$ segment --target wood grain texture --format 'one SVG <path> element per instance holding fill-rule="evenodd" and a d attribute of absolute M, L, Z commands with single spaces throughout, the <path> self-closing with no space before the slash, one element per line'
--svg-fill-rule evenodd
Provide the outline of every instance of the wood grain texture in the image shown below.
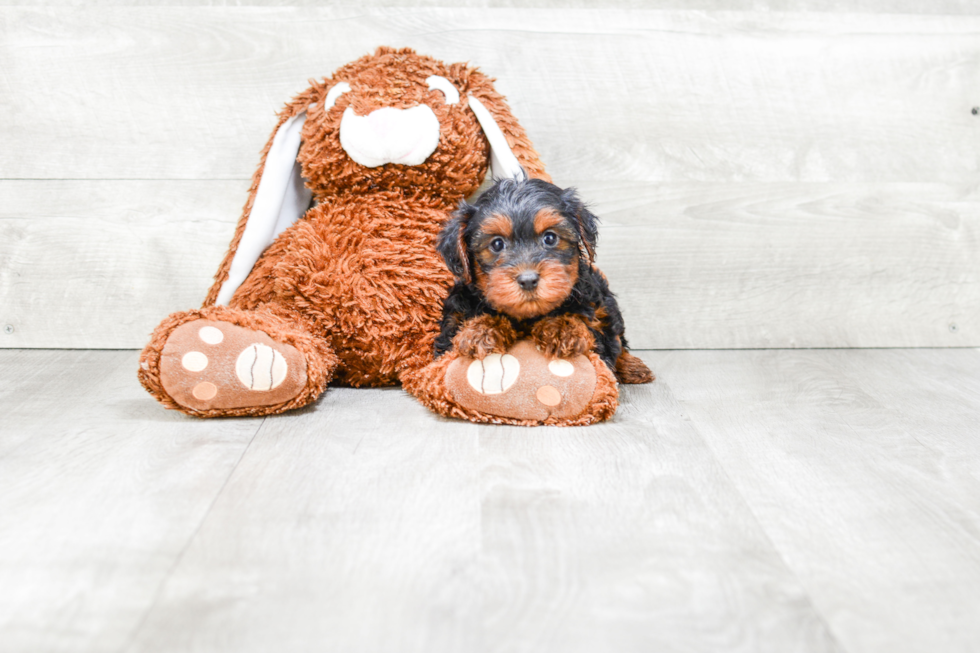
<path fill-rule="evenodd" d="M 247 191 L 248 181 L 196 181 L 20 181 L 0 183 L 0 341 L 6 347 L 141 348 L 154 327 L 170 312 L 199 307 L 230 240 Z M 14 329 L 9 335 L 1 329 L 7 324 Z"/>
<path fill-rule="evenodd" d="M 419 652 L 480 650 L 481 605 L 479 591 L 480 518 L 477 426 L 468 423 L 438 419 L 399 389 L 331 389 L 312 407 L 267 421 L 161 593 L 157 603 L 127 651 L 305 651 L 314 643 L 317 650 Z"/>
<path fill-rule="evenodd" d="M 332 389 L 307 409 L 265 419 L 197 420 L 164 410 L 135 384 L 135 352 L 0 351 L 0 641 L 4 652 L 73 651 L 462 651 L 484 652 L 807 651 L 883 652 L 972 651 L 980 633 L 975 617 L 980 609 L 980 350 L 645 351 L 641 355 L 660 377 L 653 385 L 624 387 L 620 410 L 610 423 L 578 429 L 487 427 L 435 417 L 400 390 Z"/>
<path fill-rule="evenodd" d="M 480 436 L 483 489 L 482 519 L 483 537 L 482 577 L 488 580 L 484 601 L 486 650 L 515 652 L 736 651 L 840 651 L 821 615 L 771 548 L 770 542 L 665 384 L 624 387 L 620 409 L 611 423 L 574 429 L 481 427 Z"/>
<path fill-rule="evenodd" d="M 977 346 L 980 342 L 980 193 L 975 185 L 893 184 L 685 184 L 658 185 L 582 183 L 582 191 L 604 218 L 597 259 L 619 297 L 631 342 L 639 348 L 894 347 L 911 346 Z"/>
<path fill-rule="evenodd" d="M 136 382 L 136 352 L 1 351 L 0 356 L 0 588 L 0 648 L 6 653 L 45 651 L 120 651 L 137 627 L 167 575 L 205 517 L 210 507 L 262 420 L 196 421 L 156 405 Z"/>
<path fill-rule="evenodd" d="M 599 255 L 624 308 L 633 345 L 640 348 L 899 346 L 967 346 L 980 344 L 977 117 L 969 109 L 980 105 L 974 82 L 980 72 L 980 21 L 968 3 L 865 2 L 845 13 L 839 3 L 755 2 L 756 11 L 721 11 L 709 2 L 699 11 L 302 7 L 0 7 L 0 273 L 0 330 L 0 347 L 139 347 L 165 314 L 198 305 L 230 238 L 257 155 L 283 102 L 314 78 L 384 42 L 411 46 L 447 60 L 469 59 L 494 74 L 560 185 L 577 184 L 605 220 Z M 925 15 L 944 6 L 949 15 Z"/>
<path fill-rule="evenodd" d="M 977 383 L 980 351 L 927 351 L 681 352 L 651 356 L 660 377 L 674 392 L 783 558 L 801 581 L 843 648 L 850 651 L 973 651 L 980 636 L 980 496 Z"/>
<path fill-rule="evenodd" d="M 489 428 L 433 417 L 399 390 L 331 389 L 311 410 L 267 421 L 168 582 L 128 651 L 305 650 L 312 641 L 325 650 L 364 651 L 785 651 L 837 651 L 825 625 L 713 461 L 695 431 L 680 417 L 663 388 L 632 393 L 613 425 L 578 430 Z"/>
<path fill-rule="evenodd" d="M 577 9 L 623 8 L 652 10 L 751 11 L 788 11 L 868 13 L 980 15 L 980 5 L 974 0 L 456 0 L 451 3 L 453 7 L 486 8 L 545 8 L 558 10 Z M 316 0 L 153 0 L 153 6 L 318 6 Z M 109 7 L 141 6 L 140 0 L 20 0 L 13 2 L 2 0 L 0 6 L 69 7 L 86 6 Z M 359 6 L 376 7 L 444 7 L 451 4 L 445 0 L 361 0 Z"/>
<path fill-rule="evenodd" d="M 974 81 L 980 73 L 980 16 L 921 14 L 645 11 L 608 9 L 543 9 L 186 7 L 28 8 L 0 7 L 0 141 L 0 178 L 118 178 L 245 179 L 250 175 L 279 108 L 312 77 L 320 77 L 381 44 L 407 45 L 449 61 L 470 60 L 494 75 L 556 178 L 649 181 L 758 181 L 973 182 L 980 171 L 975 145 L 980 121 L 970 110 L 979 104 Z"/>
<path fill-rule="evenodd" d="M 980 200 L 976 186 L 928 184 L 649 184 L 572 181 L 602 220 L 598 256 L 625 313 L 629 340 L 635 348 L 699 348 L 878 346 L 964 346 L 980 344 Z M 11 335 L 0 330 L 0 345 L 7 347 L 142 347 L 153 327 L 169 313 L 199 306 L 230 238 L 245 194 L 245 181 L 0 181 L 0 324 L 14 327 Z"/>

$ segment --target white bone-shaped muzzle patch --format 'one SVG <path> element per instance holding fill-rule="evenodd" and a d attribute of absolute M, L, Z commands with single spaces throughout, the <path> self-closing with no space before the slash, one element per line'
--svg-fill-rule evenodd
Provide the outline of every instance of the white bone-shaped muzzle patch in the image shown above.
<path fill-rule="evenodd" d="M 426 105 L 418 105 L 409 109 L 383 108 L 372 111 L 368 116 L 357 116 L 349 106 L 343 113 L 340 128 L 340 141 L 343 148 L 354 161 L 366 167 L 373 168 L 389 163 L 401 164 L 414 166 L 423 163 L 438 145 L 440 134 L 440 124 L 432 109 Z"/>

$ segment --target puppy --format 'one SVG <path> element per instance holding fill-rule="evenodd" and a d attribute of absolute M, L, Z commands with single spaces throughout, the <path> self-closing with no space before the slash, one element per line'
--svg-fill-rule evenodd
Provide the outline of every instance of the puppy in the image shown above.
<path fill-rule="evenodd" d="M 519 338 L 530 338 L 540 351 L 553 358 L 568 358 L 594 350 L 622 383 L 647 383 L 655 378 L 645 364 L 627 352 L 623 318 L 604 275 L 593 265 L 598 219 L 586 208 L 573 188 L 563 189 L 539 179 L 503 179 L 486 191 L 474 205 L 462 201 L 439 236 L 436 247 L 457 280 L 444 304 L 440 335 L 435 342 L 436 357 L 454 348 L 463 356 L 481 359 L 492 353 L 505 353 Z"/>

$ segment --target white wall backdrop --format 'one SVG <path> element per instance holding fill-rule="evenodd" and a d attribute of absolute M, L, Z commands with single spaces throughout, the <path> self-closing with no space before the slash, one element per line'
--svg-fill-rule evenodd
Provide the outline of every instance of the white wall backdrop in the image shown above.
<path fill-rule="evenodd" d="M 621 301 L 631 341 L 636 348 L 979 346 L 980 334 L 980 114 L 980 3 L 963 1 L 751 2 L 562 3 L 540 1 L 532 8 L 193 6 L 64 6 L 0 7 L 0 347 L 139 348 L 166 313 L 199 305 L 231 236 L 259 153 L 282 105 L 314 79 L 381 45 L 408 46 L 447 61 L 470 61 L 495 77 L 559 185 L 576 185 L 603 220 L 598 257 Z"/>

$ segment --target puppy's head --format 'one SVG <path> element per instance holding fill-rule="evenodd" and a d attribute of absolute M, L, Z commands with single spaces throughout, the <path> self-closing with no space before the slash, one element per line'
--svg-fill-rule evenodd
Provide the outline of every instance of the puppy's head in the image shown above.
<path fill-rule="evenodd" d="M 580 261 L 592 262 L 597 235 L 597 219 L 579 199 L 574 189 L 563 189 L 538 179 L 505 180 L 499 182 L 484 193 L 474 205 L 462 202 L 440 235 L 438 249 L 453 274 L 466 283 L 475 283 L 493 309 L 519 319 L 526 319 L 544 315 L 562 304 L 572 291 L 578 279 Z"/>

